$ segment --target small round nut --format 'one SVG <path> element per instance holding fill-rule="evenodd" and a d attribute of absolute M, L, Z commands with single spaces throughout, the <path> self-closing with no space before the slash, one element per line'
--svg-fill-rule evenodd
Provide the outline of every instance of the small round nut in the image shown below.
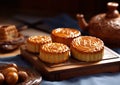
<path fill-rule="evenodd" d="M 21 82 L 25 81 L 28 77 L 28 76 L 27 72 L 23 71 L 19 71 L 18 73 L 19 79 Z"/>
<path fill-rule="evenodd" d="M 5 76 L 5 80 L 8 85 L 15 85 L 18 81 L 18 74 L 15 72 L 11 72 L 7 73 L 7 75 Z"/>
<path fill-rule="evenodd" d="M 5 79 L 4 75 L 1 73 L 0 74 L 0 85 L 2 85 Z"/>
<path fill-rule="evenodd" d="M 7 66 L 9 67 L 15 67 L 17 69 L 18 68 L 16 64 L 14 63 L 12 63 Z"/>
<path fill-rule="evenodd" d="M 7 74 L 7 73 L 12 72 L 18 72 L 16 68 L 14 67 L 9 67 L 5 68 L 2 72 L 5 77 Z"/>

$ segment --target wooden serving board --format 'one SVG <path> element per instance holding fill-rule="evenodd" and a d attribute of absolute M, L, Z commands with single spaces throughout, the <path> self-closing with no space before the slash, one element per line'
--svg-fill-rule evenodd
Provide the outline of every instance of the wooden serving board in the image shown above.
<path fill-rule="evenodd" d="M 85 62 L 79 61 L 71 57 L 70 58 L 69 60 L 64 63 L 56 64 L 50 64 L 42 62 L 38 57 L 39 54 L 35 54 L 31 53 L 26 50 L 25 46 L 22 46 L 21 49 L 21 54 L 23 58 L 30 62 L 33 66 L 34 67 L 39 71 L 44 79 L 50 80 L 54 81 L 52 80 L 63 80 L 71 78 L 85 75 L 89 75 L 98 73 L 109 72 L 119 72 L 120 70 L 120 55 L 110 49 L 106 47 L 105 48 L 104 56 L 102 60 L 97 62 Z"/>

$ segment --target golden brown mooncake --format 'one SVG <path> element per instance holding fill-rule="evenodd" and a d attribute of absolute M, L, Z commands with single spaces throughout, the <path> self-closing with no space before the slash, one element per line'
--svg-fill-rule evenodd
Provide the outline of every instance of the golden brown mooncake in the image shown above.
<path fill-rule="evenodd" d="M 51 35 L 52 41 L 55 42 L 62 43 L 67 45 L 70 46 L 71 41 L 75 38 L 81 35 L 81 32 L 79 30 L 72 28 L 59 28 L 52 30 Z"/>
<path fill-rule="evenodd" d="M 40 47 L 44 44 L 52 42 L 52 40 L 50 36 L 32 36 L 28 38 L 26 43 L 26 47 L 29 52 L 38 53 L 40 52 Z"/>
<path fill-rule="evenodd" d="M 71 48 L 71 52 L 72 56 L 73 57 L 81 61 L 88 61 L 86 62 L 97 61 L 102 60 L 104 52 L 104 45 L 103 41 L 98 38 L 90 36 L 81 36 L 79 37 L 78 37 L 74 39 L 73 40 L 70 47 Z"/>
<path fill-rule="evenodd" d="M 43 61 L 49 63 L 54 63 L 52 64 L 56 63 L 60 63 L 64 62 L 69 59 L 70 54 L 70 50 L 68 46 L 64 44 L 60 43 L 49 43 L 42 45 L 42 47 L 40 49 L 40 53 L 39 58 Z"/>

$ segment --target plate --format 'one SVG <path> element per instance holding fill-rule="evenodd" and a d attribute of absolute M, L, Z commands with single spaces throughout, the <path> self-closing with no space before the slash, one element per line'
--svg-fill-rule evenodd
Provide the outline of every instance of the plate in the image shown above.
<path fill-rule="evenodd" d="M 13 57 L 14 55 L 14 57 L 20 54 L 20 50 L 19 47 L 23 44 L 25 43 L 26 37 L 20 33 L 19 32 L 19 36 L 13 40 L 5 41 L 0 41 L 0 58 L 4 58 Z"/>
<path fill-rule="evenodd" d="M 1 52 L 0 50 L 0 59 L 3 58 L 8 58 L 15 57 L 20 54 L 20 49 L 18 47 L 18 49 L 8 52 Z"/>
<path fill-rule="evenodd" d="M 19 82 L 15 85 L 39 85 L 40 84 L 42 80 L 42 76 L 34 70 L 29 68 L 21 67 L 17 66 L 19 71 L 20 70 L 27 72 L 28 76 L 28 78 L 23 82 Z M 0 62 L 0 70 L 5 68 L 5 67 L 10 65 L 14 63 L 6 63 Z"/>

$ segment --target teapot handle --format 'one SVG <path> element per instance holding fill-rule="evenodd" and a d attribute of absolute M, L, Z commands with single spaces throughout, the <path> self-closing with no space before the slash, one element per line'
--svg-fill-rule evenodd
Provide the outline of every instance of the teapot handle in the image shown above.
<path fill-rule="evenodd" d="M 114 2 L 108 2 L 107 5 L 108 11 L 106 15 L 107 18 L 115 18 L 119 16 L 119 11 L 117 9 L 119 5 L 118 3 Z"/>

